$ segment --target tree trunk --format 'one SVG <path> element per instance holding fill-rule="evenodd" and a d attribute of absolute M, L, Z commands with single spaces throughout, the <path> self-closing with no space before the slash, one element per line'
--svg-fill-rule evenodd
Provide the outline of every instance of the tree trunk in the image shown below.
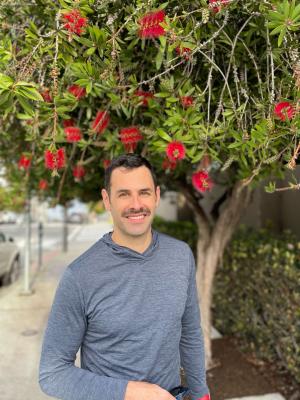
<path fill-rule="evenodd" d="M 188 203 L 194 211 L 198 228 L 197 257 L 197 270 L 196 277 L 200 303 L 202 327 L 204 336 L 206 365 L 207 369 L 211 368 L 214 364 L 212 357 L 211 340 L 211 330 L 212 324 L 211 311 L 213 288 L 213 283 L 218 264 L 231 237 L 242 215 L 243 211 L 248 204 L 250 199 L 250 188 L 239 181 L 233 188 L 231 195 L 227 200 L 218 218 L 213 227 L 211 227 L 207 217 L 197 202 L 185 190 L 185 195 Z"/>

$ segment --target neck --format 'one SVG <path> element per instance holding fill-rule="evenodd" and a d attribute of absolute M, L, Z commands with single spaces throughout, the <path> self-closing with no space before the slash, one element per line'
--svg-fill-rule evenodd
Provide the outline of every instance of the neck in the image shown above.
<path fill-rule="evenodd" d="M 144 235 L 138 236 L 132 236 L 126 235 L 118 230 L 114 229 L 112 234 L 111 236 L 113 241 L 119 245 L 130 248 L 131 249 L 137 252 L 142 253 L 150 246 L 152 239 L 152 234 L 151 227 Z"/>

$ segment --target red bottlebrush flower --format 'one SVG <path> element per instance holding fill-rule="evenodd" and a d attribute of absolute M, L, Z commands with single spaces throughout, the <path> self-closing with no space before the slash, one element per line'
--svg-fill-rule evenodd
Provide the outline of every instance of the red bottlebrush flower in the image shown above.
<path fill-rule="evenodd" d="M 139 129 L 136 127 L 127 127 L 129 128 L 125 128 L 121 129 L 120 134 L 120 139 L 123 144 L 127 152 L 132 152 L 136 149 L 137 145 L 138 142 L 143 139 Z"/>
<path fill-rule="evenodd" d="M 64 27 L 67 30 L 71 33 L 76 33 L 77 35 L 81 35 L 83 31 L 83 29 L 87 24 L 87 18 L 83 17 L 78 9 L 73 9 L 72 11 L 63 15 L 63 18 L 65 22 Z"/>
<path fill-rule="evenodd" d="M 282 121 L 285 121 L 287 119 L 292 119 L 294 115 L 295 111 L 295 109 L 293 105 L 289 102 L 281 102 L 275 105 L 274 112 Z"/>
<path fill-rule="evenodd" d="M 173 141 L 169 143 L 166 149 L 166 154 L 169 160 L 174 163 L 175 162 L 176 164 L 177 160 L 179 160 L 183 159 L 185 156 L 185 147 L 183 143 L 178 141 Z"/>
<path fill-rule="evenodd" d="M 98 111 L 94 120 L 92 123 L 92 130 L 93 130 L 98 133 L 103 133 L 104 131 L 107 127 L 109 123 L 110 119 L 109 115 L 107 111 Z"/>
<path fill-rule="evenodd" d="M 108 159 L 104 159 L 103 161 L 103 165 L 104 169 L 108 168 L 110 165 L 111 164 L 111 160 Z"/>
<path fill-rule="evenodd" d="M 192 174 L 192 183 L 194 187 L 197 191 L 203 192 L 207 191 L 211 189 L 213 185 L 213 181 L 210 178 L 208 174 L 205 170 L 201 170 Z"/>
<path fill-rule="evenodd" d="M 175 50 L 178 55 L 182 55 L 185 59 L 185 60 L 189 60 L 190 55 L 191 51 L 191 49 L 186 47 L 181 48 L 177 46 Z"/>
<path fill-rule="evenodd" d="M 182 96 L 181 98 L 181 102 L 182 106 L 186 108 L 192 106 L 194 103 L 194 101 L 192 97 L 190 96 Z"/>
<path fill-rule="evenodd" d="M 39 189 L 42 190 L 46 190 L 48 187 L 48 183 L 45 179 L 41 179 L 39 182 Z"/>
<path fill-rule="evenodd" d="M 149 98 L 154 98 L 154 97 L 153 93 L 144 91 L 142 90 L 138 90 L 135 92 L 135 96 L 142 97 L 143 102 L 143 106 L 148 106 L 148 102 Z"/>
<path fill-rule="evenodd" d="M 79 165 L 76 165 L 73 169 L 73 175 L 75 179 L 75 180 L 79 181 L 84 177 L 86 173 L 85 168 L 81 165 L 77 164 Z"/>
<path fill-rule="evenodd" d="M 57 150 L 56 155 L 56 161 L 57 169 L 63 168 L 65 165 L 65 155 L 64 148 L 61 148 Z"/>
<path fill-rule="evenodd" d="M 23 154 L 22 154 L 19 160 L 18 164 L 18 168 L 21 169 L 28 170 L 30 166 L 31 162 L 31 158 L 26 156 Z"/>
<path fill-rule="evenodd" d="M 52 97 L 50 93 L 49 89 L 45 89 L 44 91 L 40 92 L 41 96 L 43 97 L 44 101 L 49 103 L 52 102 Z"/>
<path fill-rule="evenodd" d="M 45 159 L 45 167 L 52 170 L 57 169 L 63 168 L 65 165 L 65 153 L 63 148 L 61 148 L 56 151 L 50 151 L 49 149 L 45 151 L 44 155 Z"/>
<path fill-rule="evenodd" d="M 69 119 L 67 120 L 63 120 L 63 127 L 65 128 L 69 127 L 73 127 L 75 125 L 75 121 L 73 119 Z"/>
<path fill-rule="evenodd" d="M 68 91 L 72 94 L 79 100 L 80 98 L 85 97 L 86 93 L 86 89 L 79 86 L 75 84 L 73 85 L 71 85 L 68 89 Z"/>
<path fill-rule="evenodd" d="M 160 36 L 165 35 L 165 31 L 163 27 L 159 25 L 161 24 L 160 23 L 164 22 L 165 18 L 165 13 L 161 10 L 153 12 L 147 13 L 144 17 L 140 19 L 139 24 L 140 25 L 139 36 L 142 38 L 155 38 Z"/>
<path fill-rule="evenodd" d="M 77 142 L 81 140 L 82 138 L 82 134 L 80 128 L 72 126 L 70 126 L 66 128 L 65 127 L 64 131 L 66 135 L 67 140 L 69 143 L 73 142 Z"/>
<path fill-rule="evenodd" d="M 220 11 L 222 8 L 223 7 L 229 4 L 230 0 L 209 0 L 209 3 L 212 4 L 212 10 L 216 13 Z M 213 5 L 215 3 L 219 4 L 215 6 L 213 6 Z"/>
<path fill-rule="evenodd" d="M 55 157 L 55 152 L 49 151 L 51 150 L 46 150 L 44 154 L 45 167 L 49 169 L 55 169 L 56 164 Z"/>
<path fill-rule="evenodd" d="M 177 164 L 176 163 L 171 161 L 167 158 L 163 160 L 162 164 L 162 168 L 165 170 L 173 170 L 175 169 Z"/>

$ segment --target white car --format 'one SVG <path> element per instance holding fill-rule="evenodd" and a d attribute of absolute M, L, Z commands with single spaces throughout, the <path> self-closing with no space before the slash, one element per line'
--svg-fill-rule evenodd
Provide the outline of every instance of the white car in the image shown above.
<path fill-rule="evenodd" d="M 5 233 L 0 232 L 0 278 L 2 285 L 7 285 L 12 283 L 16 281 L 20 273 L 20 251 L 17 245 L 13 243 L 13 239 L 10 238 L 8 241 L 4 234 Z"/>

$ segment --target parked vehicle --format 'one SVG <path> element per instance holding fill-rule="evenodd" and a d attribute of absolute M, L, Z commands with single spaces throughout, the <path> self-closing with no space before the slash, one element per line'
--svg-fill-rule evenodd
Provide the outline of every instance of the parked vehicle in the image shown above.
<path fill-rule="evenodd" d="M 0 223 L 5 224 L 15 224 L 17 221 L 17 214 L 13 212 L 9 211 L 4 211 L 0 213 Z"/>
<path fill-rule="evenodd" d="M 0 232 L 0 278 L 2 285 L 7 285 L 12 283 L 16 281 L 19 276 L 20 272 L 20 251 L 17 245 L 14 243 L 12 238 L 7 239 L 3 232 Z"/>

